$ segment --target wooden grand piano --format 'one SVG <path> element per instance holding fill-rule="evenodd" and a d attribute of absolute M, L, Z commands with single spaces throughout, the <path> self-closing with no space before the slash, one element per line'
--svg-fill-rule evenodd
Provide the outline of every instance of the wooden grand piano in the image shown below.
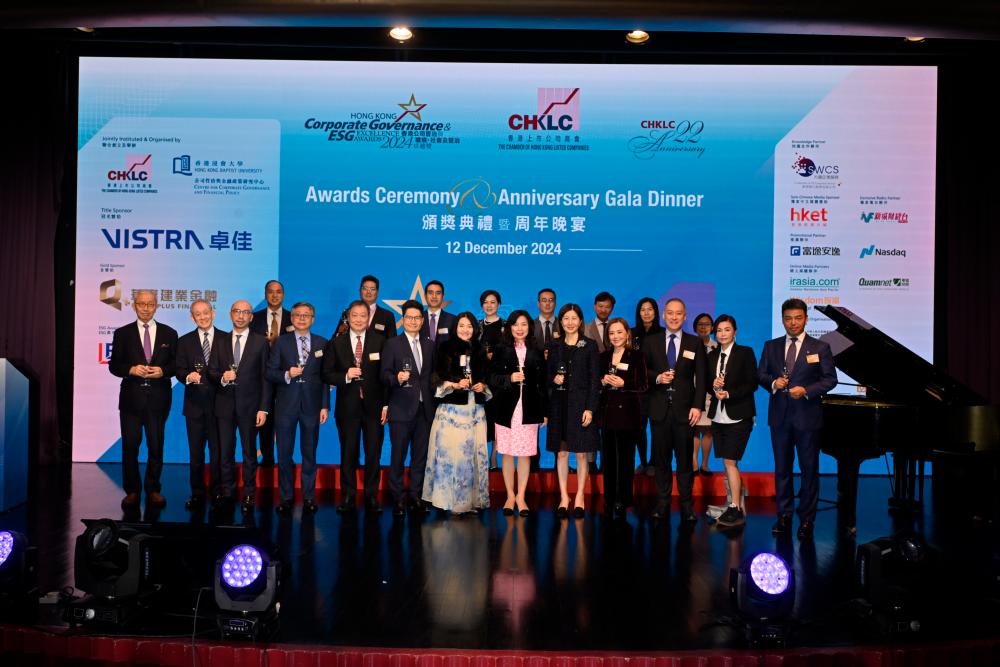
<path fill-rule="evenodd" d="M 990 404 L 981 396 L 847 309 L 831 305 L 815 307 L 837 324 L 837 329 L 821 337 L 831 346 L 836 366 L 866 388 L 865 396 L 824 396 L 824 425 L 821 437 L 821 450 L 838 460 L 838 499 L 841 523 L 849 527 L 855 526 L 858 470 L 861 462 L 890 452 L 893 456 L 891 511 L 913 511 L 923 506 L 924 461 L 945 461 L 950 457 L 965 457 L 974 464 L 991 466 L 996 478 L 996 455 L 1000 450 L 1000 407 Z"/>

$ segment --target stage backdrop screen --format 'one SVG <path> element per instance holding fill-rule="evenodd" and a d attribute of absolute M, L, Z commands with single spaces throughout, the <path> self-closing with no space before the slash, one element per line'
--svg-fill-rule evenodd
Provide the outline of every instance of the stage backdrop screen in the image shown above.
<path fill-rule="evenodd" d="M 576 301 L 591 320 L 594 295 L 605 289 L 618 299 L 613 313 L 634 322 L 637 299 L 679 296 L 687 302 L 687 330 L 699 312 L 736 316 L 739 340 L 759 353 L 765 340 L 781 334 L 779 304 L 790 296 L 847 307 L 929 360 L 932 354 L 937 68 L 864 66 L 714 66 L 80 58 L 79 84 L 74 436 L 74 461 L 121 461 L 116 379 L 108 371 L 112 332 L 135 318 L 131 303 L 137 288 L 155 289 L 160 303 L 156 318 L 184 333 L 194 327 L 187 310 L 194 299 L 205 298 L 218 306 L 217 325 L 228 331 L 230 304 L 241 297 L 261 308 L 265 281 L 278 277 L 285 285 L 287 306 L 305 300 L 316 306 L 315 332 L 329 337 L 365 273 L 381 278 L 380 305 L 395 311 L 433 278 L 444 282 L 447 310 L 480 313 L 479 294 L 489 288 L 502 293 L 501 315 L 521 307 L 536 315 L 538 289 L 555 288 L 559 305 Z M 763 389 L 758 392 L 758 421 L 743 464 L 746 470 L 773 470 Z M 183 385 L 175 382 L 164 460 L 183 463 L 189 458 L 182 408 Z M 321 430 L 319 462 L 340 461 L 333 418 Z M 830 329 L 829 321 L 811 309 L 807 330 L 817 337 Z"/>

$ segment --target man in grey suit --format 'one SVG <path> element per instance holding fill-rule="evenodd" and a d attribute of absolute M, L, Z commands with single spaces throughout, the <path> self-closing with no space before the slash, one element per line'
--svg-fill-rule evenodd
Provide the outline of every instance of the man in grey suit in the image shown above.
<path fill-rule="evenodd" d="M 607 324 L 616 302 L 614 297 L 609 292 L 603 291 L 595 295 L 594 305 L 595 319 L 585 325 L 584 335 L 597 343 L 599 352 L 602 353 L 611 346 L 607 337 Z"/>

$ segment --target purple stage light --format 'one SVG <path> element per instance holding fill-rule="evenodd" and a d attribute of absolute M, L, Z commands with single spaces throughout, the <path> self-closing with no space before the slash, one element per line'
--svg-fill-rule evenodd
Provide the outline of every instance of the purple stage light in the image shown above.
<path fill-rule="evenodd" d="M 222 565 L 222 577 L 225 584 L 233 588 L 243 588 L 253 583 L 259 576 L 263 568 L 263 559 L 261 553 L 255 548 L 249 545 L 240 545 L 230 550 L 225 556 Z"/>
<path fill-rule="evenodd" d="M 3 565 L 13 551 L 14 539 L 13 534 L 8 531 L 0 531 L 0 565 Z"/>
<path fill-rule="evenodd" d="M 789 589 L 790 575 L 787 564 L 777 555 L 770 553 L 761 553 L 753 558 L 750 565 L 750 572 L 753 582 L 764 592 L 770 595 L 778 595 Z"/>

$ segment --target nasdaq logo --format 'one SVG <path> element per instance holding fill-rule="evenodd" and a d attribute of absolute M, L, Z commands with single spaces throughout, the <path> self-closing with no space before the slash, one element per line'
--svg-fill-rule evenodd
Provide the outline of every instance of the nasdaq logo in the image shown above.
<path fill-rule="evenodd" d="M 102 228 L 101 232 L 110 247 L 114 249 L 190 250 L 194 249 L 203 250 L 204 246 L 194 230 L 186 229 L 156 229 Z"/>
<path fill-rule="evenodd" d="M 863 247 L 860 252 L 859 259 L 863 259 L 870 255 L 874 254 L 875 248 L 874 244 L 867 247 Z"/>
<path fill-rule="evenodd" d="M 888 257 L 899 257 L 906 258 L 908 252 L 904 249 L 894 248 L 879 248 L 872 244 L 867 247 L 862 248 L 859 255 L 859 259 L 863 259 L 869 256 Z"/>

